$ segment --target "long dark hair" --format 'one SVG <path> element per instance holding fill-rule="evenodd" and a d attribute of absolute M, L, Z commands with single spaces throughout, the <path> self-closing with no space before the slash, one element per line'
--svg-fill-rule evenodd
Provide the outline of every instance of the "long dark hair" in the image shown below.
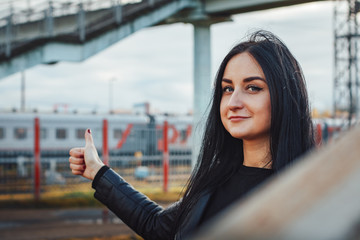
<path fill-rule="evenodd" d="M 222 96 L 222 89 L 221 84 L 226 65 L 231 58 L 238 54 L 246 52 L 252 55 L 262 68 L 269 88 L 271 103 L 270 148 L 273 171 L 278 172 L 291 163 L 299 156 L 314 146 L 314 137 L 306 87 L 304 77 L 300 65 L 282 41 L 272 33 L 262 30 L 252 34 L 248 40 L 237 45 L 231 49 L 222 62 L 217 73 L 210 110 L 205 127 L 205 131 L 197 163 L 190 178 L 180 206 L 179 214 L 174 229 L 176 233 L 191 209 L 205 191 L 212 191 L 231 177 L 244 162 L 242 139 L 233 138 L 225 129 L 220 119 L 220 103 Z"/>

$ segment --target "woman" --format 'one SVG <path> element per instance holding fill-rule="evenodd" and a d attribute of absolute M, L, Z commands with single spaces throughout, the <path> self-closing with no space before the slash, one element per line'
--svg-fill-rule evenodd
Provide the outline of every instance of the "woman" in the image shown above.
<path fill-rule="evenodd" d="M 146 239 L 181 239 L 195 231 L 198 227 L 236 200 L 242 197 L 274 173 L 278 172 L 291 163 L 299 156 L 315 146 L 305 83 L 300 66 L 288 49 L 279 39 L 270 32 L 259 31 L 251 35 L 250 39 L 235 46 L 223 60 L 217 74 L 211 107 L 207 121 L 202 145 L 197 164 L 191 176 L 186 190 L 182 199 L 168 208 L 163 209 L 127 184 L 121 177 L 103 164 L 98 156 L 89 130 L 85 135 L 86 147 L 70 149 L 70 164 L 73 174 L 84 176 L 92 180 L 96 198 L 106 205 L 137 233 Z"/>

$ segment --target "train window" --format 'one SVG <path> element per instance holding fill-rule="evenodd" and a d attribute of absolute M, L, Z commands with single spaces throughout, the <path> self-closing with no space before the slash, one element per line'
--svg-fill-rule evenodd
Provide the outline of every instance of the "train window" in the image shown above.
<path fill-rule="evenodd" d="M 46 139 L 47 137 L 47 129 L 43 128 L 41 128 L 40 131 L 40 138 L 42 139 Z"/>
<path fill-rule="evenodd" d="M 27 130 L 28 129 L 24 128 L 18 127 L 20 128 L 15 128 L 14 131 L 14 138 L 17 139 L 25 139 L 27 136 Z"/>
<path fill-rule="evenodd" d="M 0 127 L 0 139 L 4 139 L 5 137 L 5 129 L 2 127 Z"/>
<path fill-rule="evenodd" d="M 56 128 L 56 139 L 65 139 L 67 137 L 67 133 L 66 129 L 62 128 L 58 128 L 57 130 Z"/>
<path fill-rule="evenodd" d="M 121 139 L 122 137 L 122 130 L 120 129 L 114 129 L 113 134 L 113 138 L 116 139 Z"/>
<path fill-rule="evenodd" d="M 76 129 L 76 138 L 79 139 L 84 139 L 84 136 L 86 129 Z"/>

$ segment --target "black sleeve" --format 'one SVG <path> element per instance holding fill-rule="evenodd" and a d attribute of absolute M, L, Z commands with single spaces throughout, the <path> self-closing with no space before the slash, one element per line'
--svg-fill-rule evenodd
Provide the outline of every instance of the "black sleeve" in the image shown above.
<path fill-rule="evenodd" d="M 109 168 L 107 165 L 104 165 L 97 173 L 94 178 L 94 179 L 92 183 L 92 188 L 94 188 L 94 190 L 99 180 L 103 175 Z"/>
<path fill-rule="evenodd" d="M 152 239 L 163 240 L 173 239 L 174 237 L 172 230 L 179 203 L 176 203 L 166 209 L 164 209 L 141 193 L 137 191 L 120 176 L 111 169 L 105 169 L 100 177 L 100 171 L 98 172 L 99 176 L 93 184 L 95 191 L 94 197 L 105 205 L 125 223 L 137 233 L 145 239 Z"/>

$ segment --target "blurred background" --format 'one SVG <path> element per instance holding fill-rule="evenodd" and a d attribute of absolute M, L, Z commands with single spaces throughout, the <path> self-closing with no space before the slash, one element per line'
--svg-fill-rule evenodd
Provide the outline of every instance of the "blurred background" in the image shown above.
<path fill-rule="evenodd" d="M 179 198 L 196 159 L 198 141 L 196 131 L 205 111 L 216 72 L 223 58 L 231 47 L 255 30 L 264 29 L 273 32 L 283 40 L 301 64 L 305 75 L 319 145 L 332 141 L 343 130 L 356 123 L 358 118 L 357 16 L 359 1 L 296 1 L 172 0 L 11 0 L 0 1 L 0 213 L 0 239 L 129 239 L 138 237 L 92 198 L 91 182 L 71 174 L 68 165 L 68 152 L 70 148 L 84 145 L 84 131 L 91 127 L 97 148 L 102 159 L 138 189 L 165 206 Z"/>

